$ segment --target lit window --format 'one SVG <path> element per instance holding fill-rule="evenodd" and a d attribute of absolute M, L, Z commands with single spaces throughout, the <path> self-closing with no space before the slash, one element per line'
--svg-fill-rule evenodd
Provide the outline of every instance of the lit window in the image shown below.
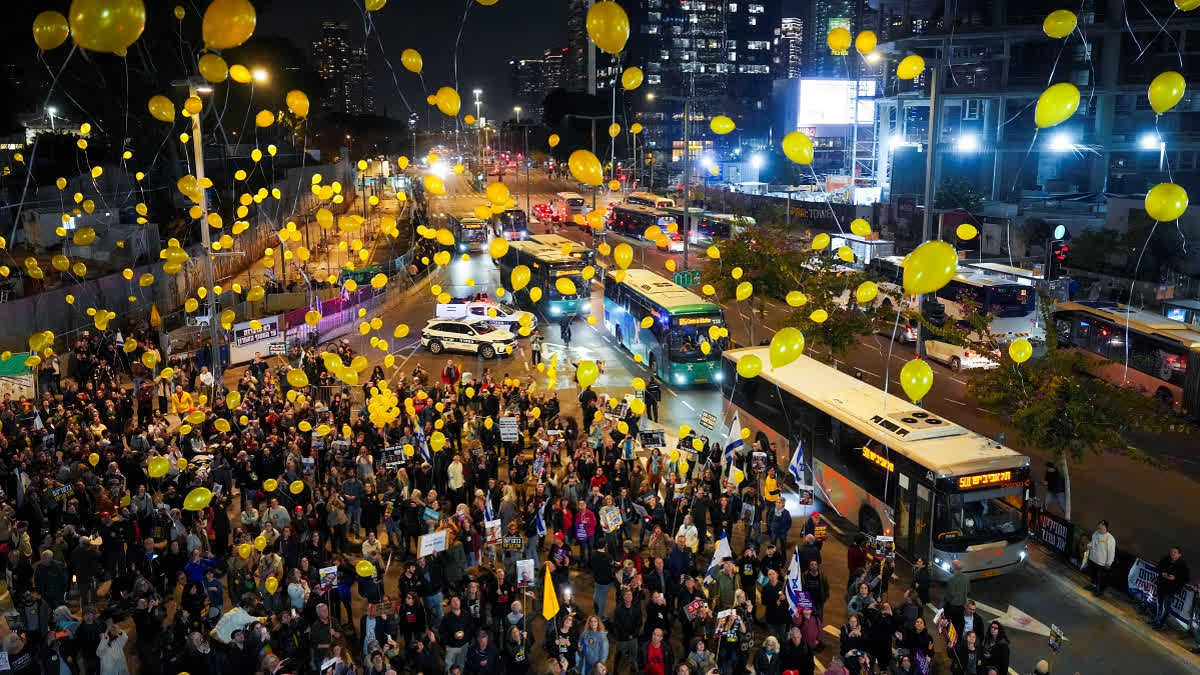
<path fill-rule="evenodd" d="M 748 25 L 752 26 L 756 26 L 757 24 L 757 18 L 752 16 L 748 18 Z"/>
<path fill-rule="evenodd" d="M 728 11 L 731 13 L 735 13 L 738 11 L 738 7 L 737 3 L 729 3 L 728 7 Z"/>
<path fill-rule="evenodd" d="M 748 12 L 751 14 L 762 14 L 765 10 L 763 5 L 757 4 L 748 4 Z"/>

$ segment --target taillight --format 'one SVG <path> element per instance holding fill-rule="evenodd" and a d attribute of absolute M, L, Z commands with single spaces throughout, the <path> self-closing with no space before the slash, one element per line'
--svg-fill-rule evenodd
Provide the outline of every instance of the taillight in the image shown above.
<path fill-rule="evenodd" d="M 974 357 L 974 353 L 970 350 L 966 350 L 964 354 L 965 358 L 972 358 Z"/>

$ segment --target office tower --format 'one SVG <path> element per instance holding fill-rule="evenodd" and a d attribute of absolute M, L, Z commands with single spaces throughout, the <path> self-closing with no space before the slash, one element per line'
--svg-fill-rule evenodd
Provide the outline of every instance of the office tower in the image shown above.
<path fill-rule="evenodd" d="M 322 81 L 322 89 L 318 98 L 328 111 L 352 115 L 369 115 L 375 112 L 374 83 L 370 72 L 368 55 L 364 49 L 352 47 L 348 39 L 348 25 L 326 20 L 322 25 L 322 37 L 313 42 L 313 50 L 318 62 L 318 74 Z"/>

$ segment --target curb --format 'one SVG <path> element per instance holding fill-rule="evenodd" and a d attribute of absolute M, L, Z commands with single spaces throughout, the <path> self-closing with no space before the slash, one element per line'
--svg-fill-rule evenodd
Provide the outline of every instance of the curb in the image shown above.
<path fill-rule="evenodd" d="M 1064 592 L 1088 603 L 1110 616 L 1130 631 L 1161 648 L 1164 652 L 1174 658 L 1188 670 L 1195 671 L 1200 665 L 1195 657 L 1176 641 L 1172 641 L 1156 631 L 1149 629 L 1144 621 L 1133 619 L 1115 607 L 1113 603 L 1096 597 L 1075 583 L 1054 572 L 1051 567 L 1030 555 L 1026 561 L 1027 568 L 1036 570 L 1039 575 L 1056 585 Z"/>

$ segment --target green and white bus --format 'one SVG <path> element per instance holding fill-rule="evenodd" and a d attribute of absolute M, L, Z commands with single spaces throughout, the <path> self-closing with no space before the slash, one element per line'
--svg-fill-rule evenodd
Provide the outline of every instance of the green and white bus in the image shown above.
<path fill-rule="evenodd" d="M 606 273 L 604 289 L 604 313 L 605 327 L 616 339 L 619 344 L 641 358 L 641 362 L 667 383 L 679 386 L 695 384 L 720 383 L 723 378 L 720 363 L 721 354 L 728 345 L 728 337 L 711 337 L 710 328 L 725 328 L 725 319 L 722 307 L 707 301 L 685 288 L 648 270 L 630 268 L 619 283 L 613 270 Z M 644 329 L 644 321 L 648 317 L 650 321 Z"/>
<path fill-rule="evenodd" d="M 486 246 L 488 241 L 488 223 L 472 215 L 462 216 L 448 215 L 448 224 L 454 236 L 458 250 L 462 252 L 483 250 Z"/>
<path fill-rule="evenodd" d="M 561 252 L 564 250 L 564 246 L 570 245 L 570 256 L 583 262 L 584 265 L 595 265 L 596 250 L 591 249 L 580 243 L 568 239 L 556 234 L 537 234 L 531 236 L 529 240 L 542 244 L 556 248 Z"/>
<path fill-rule="evenodd" d="M 530 240 L 512 241 L 508 251 L 498 262 L 502 272 L 502 279 L 505 285 L 510 285 L 512 270 L 523 264 L 530 269 L 531 276 L 527 289 L 541 288 L 542 298 L 536 303 L 531 302 L 527 292 L 514 293 L 519 303 L 523 303 L 527 308 L 550 320 L 590 313 L 590 292 L 591 282 L 583 280 L 582 273 L 586 264 L 583 260 L 572 255 L 564 255 L 558 247 Z M 556 286 L 558 279 L 565 277 L 570 280 L 577 290 L 576 294 L 567 296 L 559 292 Z"/>

